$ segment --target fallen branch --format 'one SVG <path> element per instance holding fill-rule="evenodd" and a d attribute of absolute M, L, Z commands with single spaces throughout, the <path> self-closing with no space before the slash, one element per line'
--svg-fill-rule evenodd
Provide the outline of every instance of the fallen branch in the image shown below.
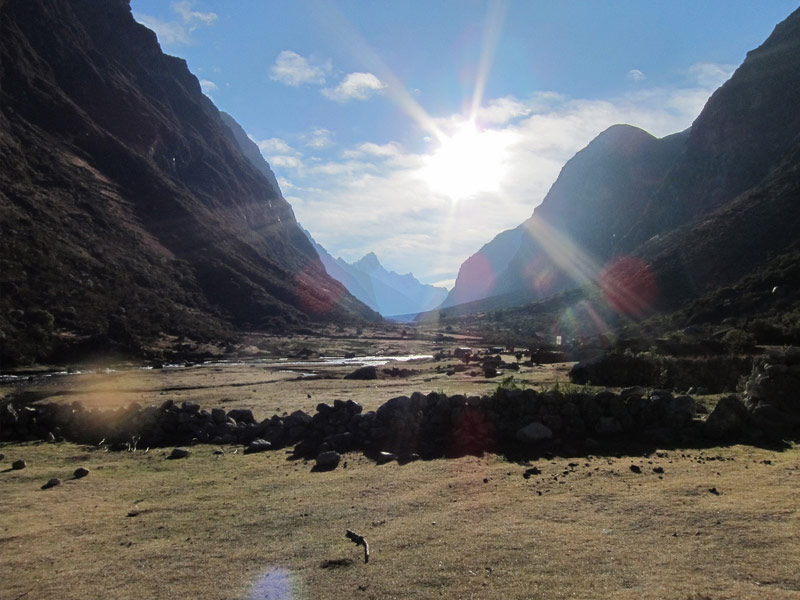
<path fill-rule="evenodd" d="M 368 564 L 369 556 L 369 547 L 368 543 L 364 537 L 350 530 L 346 530 L 346 537 L 358 545 L 362 545 L 364 548 L 364 562 Z"/>

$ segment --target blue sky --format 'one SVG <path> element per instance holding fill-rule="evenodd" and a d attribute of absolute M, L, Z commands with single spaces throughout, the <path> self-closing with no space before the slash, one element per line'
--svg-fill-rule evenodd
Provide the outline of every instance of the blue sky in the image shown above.
<path fill-rule="evenodd" d="M 611 1 L 589 0 L 484 2 L 428 0 L 343 2 L 236 0 L 131 0 L 134 17 L 156 31 L 164 52 L 185 58 L 216 106 L 232 115 L 262 148 L 299 220 L 331 254 L 353 261 L 373 250 L 387 268 L 403 273 L 411 271 L 424 282 L 451 285 L 461 263 L 498 233 L 521 223 L 541 201 L 565 162 L 599 133 L 618 121 L 637 125 L 659 137 L 688 128 L 709 96 L 797 5 L 797 0 Z"/>

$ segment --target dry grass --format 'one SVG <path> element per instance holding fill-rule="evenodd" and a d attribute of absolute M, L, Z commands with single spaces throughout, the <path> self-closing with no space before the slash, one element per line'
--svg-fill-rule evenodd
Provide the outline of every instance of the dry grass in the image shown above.
<path fill-rule="evenodd" d="M 213 447 L 195 446 L 189 459 L 169 461 L 161 451 L 113 454 L 70 444 L 7 444 L 2 468 L 20 456 L 28 460 L 28 469 L 0 472 L 0 559 L 3 575 L 0 598 L 201 598 L 550 598 L 799 598 L 800 570 L 798 496 L 800 489 L 800 448 L 779 452 L 740 446 L 649 457 L 555 459 L 537 462 L 543 474 L 523 479 L 524 467 L 492 456 L 377 466 L 360 455 L 346 455 L 347 466 L 328 472 L 310 472 L 311 464 L 287 460 L 286 453 L 213 455 Z M 363 565 L 361 550 L 343 537 L 348 527 L 366 536 L 372 547 L 371 561 Z M 84 480 L 67 479 L 81 464 L 92 471 Z M 48 491 L 39 488 L 51 477 L 61 477 L 65 483 Z M 642 474 L 630 472 L 630 464 L 641 465 Z M 353 559 L 350 566 L 335 566 L 343 558 Z M 663 479 L 651 470 L 663 466 Z"/>
<path fill-rule="evenodd" d="M 0 464 L 0 600 L 119 598 L 267 599 L 400 598 L 674 598 L 680 600 L 743 598 L 800 599 L 799 513 L 800 447 L 781 452 L 751 447 L 674 451 L 662 456 L 563 458 L 536 462 L 543 474 L 524 479 L 525 466 L 492 456 L 377 466 L 358 454 L 349 454 L 334 472 L 312 472 L 310 463 L 291 461 L 285 451 L 245 456 L 233 447 L 217 457 L 212 446 L 195 446 L 188 460 L 165 460 L 165 450 L 115 454 L 69 444 L 0 445 L 6 457 Z M 299 408 L 311 411 L 318 402 L 353 398 L 371 410 L 392 396 L 414 391 L 477 394 L 494 389 L 500 381 L 436 372 L 436 362 L 407 365 L 423 372 L 407 380 L 352 381 L 340 379 L 350 368 L 329 368 L 330 379 L 293 381 L 293 375 L 251 366 L 118 373 L 43 380 L 18 389 L 7 385 L 5 393 L 27 392 L 47 399 L 101 406 L 193 400 L 206 407 L 252 407 L 259 418 Z M 533 386 L 565 382 L 568 365 L 525 368 L 514 377 Z M 373 556 L 365 566 L 361 550 L 343 537 L 347 528 L 367 536 Z M 8 468 L 17 457 L 27 459 L 29 467 L 19 472 Z M 397 345 L 392 351 L 418 353 L 430 347 Z M 79 465 L 92 470 L 86 479 L 69 479 Z M 53 476 L 65 482 L 46 491 L 40 487 Z M 632 473 L 630 464 L 640 465 L 642 474 Z"/>

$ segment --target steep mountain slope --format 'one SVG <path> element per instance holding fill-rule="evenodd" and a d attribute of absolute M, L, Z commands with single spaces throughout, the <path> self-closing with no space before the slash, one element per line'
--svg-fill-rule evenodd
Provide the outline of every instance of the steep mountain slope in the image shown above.
<path fill-rule="evenodd" d="M 603 132 L 566 163 L 541 205 L 535 209 L 532 217 L 515 229 L 503 232 L 462 265 L 455 285 L 442 307 L 483 298 L 527 291 L 531 299 L 543 297 L 590 278 L 594 269 L 612 255 L 618 240 L 639 216 L 645 200 L 659 185 L 679 155 L 687 136 L 686 132 L 660 139 L 630 125 L 616 125 Z"/>
<path fill-rule="evenodd" d="M 249 161 L 268 181 L 277 195 L 282 197 L 282 193 L 279 186 L 276 176 L 267 162 L 263 157 L 257 145 L 248 137 L 246 132 L 236 120 L 230 115 L 220 110 L 219 115 L 224 124 L 229 128 L 238 146 L 244 155 Z"/>
<path fill-rule="evenodd" d="M 385 269 L 380 263 L 376 255 L 370 252 L 352 265 L 341 258 L 334 259 L 326 250 L 314 240 L 310 233 L 304 230 L 312 244 L 317 251 L 329 275 L 341 282 L 354 296 L 384 316 L 406 316 L 433 309 L 440 304 L 447 294 L 446 289 L 420 283 L 411 273 L 403 275 Z"/>
<path fill-rule="evenodd" d="M 242 154 L 233 135 L 182 60 L 162 54 L 153 32 L 135 22 L 125 0 L 1 0 L 0 5 L 0 333 L 0 362 L 7 364 L 68 354 L 81 339 L 86 347 L 112 345 L 136 353 L 144 342 L 166 334 L 204 340 L 229 336 L 237 328 L 279 328 L 308 322 L 378 318 L 329 276 L 295 221 L 291 208 Z"/>
<path fill-rule="evenodd" d="M 720 207 L 748 189 L 758 185 L 782 159 L 800 131 L 800 8 L 779 24 L 760 47 L 748 53 L 746 59 L 729 80 L 714 93 L 692 126 L 685 151 L 657 193 L 650 198 L 640 220 L 635 223 L 621 247 L 628 252 L 657 233 L 672 229 Z"/>

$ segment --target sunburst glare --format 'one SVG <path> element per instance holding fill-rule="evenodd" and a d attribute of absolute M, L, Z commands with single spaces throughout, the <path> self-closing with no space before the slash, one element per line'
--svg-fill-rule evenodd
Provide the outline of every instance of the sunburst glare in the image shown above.
<path fill-rule="evenodd" d="M 427 158 L 419 174 L 432 191 L 446 196 L 455 201 L 467 198 L 482 192 L 495 192 L 499 190 L 508 169 L 506 162 L 507 149 L 511 141 L 510 133 L 491 130 L 480 130 L 473 121 L 466 121 L 458 126 L 452 136 L 443 136 L 435 152 Z"/>

